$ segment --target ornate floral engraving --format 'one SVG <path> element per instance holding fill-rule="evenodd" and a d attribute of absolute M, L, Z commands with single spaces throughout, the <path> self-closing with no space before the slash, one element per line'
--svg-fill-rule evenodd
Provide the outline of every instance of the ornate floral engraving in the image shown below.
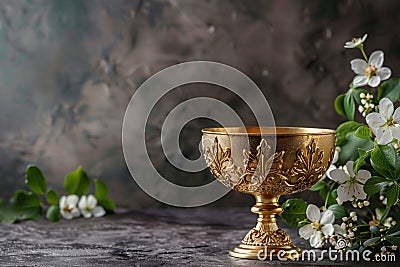
<path fill-rule="evenodd" d="M 257 151 L 256 155 L 244 149 L 243 151 L 244 161 L 244 167 L 245 171 L 238 183 L 235 185 L 234 189 L 240 191 L 249 191 L 251 192 L 257 190 L 263 183 L 266 178 L 270 175 L 277 174 L 281 171 L 283 163 L 283 159 L 284 151 L 278 152 L 271 155 L 271 148 L 265 139 L 262 139 L 256 150 Z"/>
<path fill-rule="evenodd" d="M 304 150 L 298 149 L 296 153 L 296 160 L 294 164 L 289 173 L 291 180 L 287 179 L 287 183 L 292 185 L 297 184 L 301 184 L 301 188 L 307 188 L 311 187 L 314 183 L 322 177 L 326 170 L 326 168 L 323 163 L 324 152 L 317 146 L 315 141 L 313 138 L 309 145 L 306 146 Z"/>
<path fill-rule="evenodd" d="M 279 246 L 291 245 L 291 241 L 289 235 L 284 231 L 278 228 L 276 224 L 269 224 L 263 223 L 265 224 L 260 224 L 250 230 L 248 234 L 243 239 L 242 243 L 247 245 L 266 246 L 270 247 Z"/>
<path fill-rule="evenodd" d="M 217 137 L 215 137 L 213 145 L 204 149 L 203 149 L 205 160 L 213 175 L 227 187 L 233 188 L 236 183 L 239 179 L 241 175 L 240 168 L 236 167 L 233 163 L 231 157 L 231 152 L 230 148 L 225 148 L 225 151 L 219 143 Z"/>

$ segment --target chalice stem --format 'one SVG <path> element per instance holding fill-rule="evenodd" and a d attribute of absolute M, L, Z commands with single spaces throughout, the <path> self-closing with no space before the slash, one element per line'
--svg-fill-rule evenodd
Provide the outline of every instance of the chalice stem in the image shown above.
<path fill-rule="evenodd" d="M 251 209 L 252 212 L 258 214 L 257 222 L 256 226 L 249 231 L 239 246 L 230 251 L 230 255 L 236 257 L 254 259 L 258 258 L 275 259 L 279 254 L 279 257 L 291 258 L 295 258 L 299 256 L 301 251 L 300 249 L 293 245 L 288 234 L 283 230 L 279 228 L 276 222 L 276 215 L 283 211 L 278 202 L 279 197 L 271 197 L 259 195 L 255 195 L 256 203 Z"/>

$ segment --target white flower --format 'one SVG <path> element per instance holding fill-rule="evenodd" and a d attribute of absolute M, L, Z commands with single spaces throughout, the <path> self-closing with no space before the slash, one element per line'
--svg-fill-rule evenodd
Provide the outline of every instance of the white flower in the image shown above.
<path fill-rule="evenodd" d="M 85 218 L 96 217 L 101 217 L 105 215 L 105 211 L 103 207 L 99 206 L 97 206 L 97 199 L 92 195 L 87 196 L 83 195 L 80 200 L 78 206 L 82 214 Z"/>
<path fill-rule="evenodd" d="M 370 126 L 372 131 L 375 135 L 377 139 L 377 143 L 380 144 L 385 145 L 393 140 L 393 138 L 400 140 L 400 107 L 394 111 L 394 107 L 392 102 L 387 98 L 382 98 L 379 103 L 379 112 L 374 112 L 367 115 L 366 120 L 367 124 Z"/>
<path fill-rule="evenodd" d="M 331 180 L 330 173 L 330 172 L 338 167 L 335 166 L 335 162 L 336 164 L 339 158 L 339 154 L 341 150 L 341 148 L 340 147 L 336 147 L 335 150 L 333 159 L 331 164 L 326 172 L 326 173 L 321 180 L 325 178 L 327 175 Z"/>
<path fill-rule="evenodd" d="M 369 86 L 373 87 L 377 87 L 381 81 L 388 79 L 391 75 L 391 70 L 386 67 L 382 67 L 384 60 L 384 53 L 381 51 L 374 51 L 369 58 L 368 63 L 362 59 L 355 59 L 351 61 L 351 67 L 353 71 L 357 74 L 354 79 L 353 82 L 354 87 L 360 87 L 368 84 Z"/>
<path fill-rule="evenodd" d="M 301 227 L 299 230 L 299 235 L 307 240 L 309 239 L 310 245 L 315 248 L 320 248 L 325 243 L 321 240 L 323 236 L 327 237 L 332 235 L 334 233 L 334 229 L 332 224 L 335 219 L 333 212 L 329 210 L 327 210 L 321 213 L 319 209 L 316 205 L 309 204 L 306 211 L 307 218 L 311 221 L 311 223 Z"/>
<path fill-rule="evenodd" d="M 80 214 L 79 210 L 76 206 L 78 202 L 79 199 L 77 195 L 71 194 L 73 195 L 63 196 L 60 199 L 59 205 L 60 211 L 61 214 L 64 218 L 69 220 L 79 216 Z"/>
<path fill-rule="evenodd" d="M 341 184 L 337 190 L 338 198 L 343 202 L 350 200 L 354 197 L 357 199 L 366 199 L 366 194 L 363 189 L 363 184 L 371 177 L 371 173 L 366 170 L 359 170 L 356 176 L 354 172 L 353 167 L 353 161 L 348 161 L 345 168 L 333 170 L 331 173 L 332 180 Z"/>
<path fill-rule="evenodd" d="M 367 34 L 363 34 L 365 35 L 361 38 L 353 38 L 352 40 L 345 43 L 344 48 L 355 48 L 362 44 L 363 44 L 363 41 L 364 43 L 368 35 Z"/>

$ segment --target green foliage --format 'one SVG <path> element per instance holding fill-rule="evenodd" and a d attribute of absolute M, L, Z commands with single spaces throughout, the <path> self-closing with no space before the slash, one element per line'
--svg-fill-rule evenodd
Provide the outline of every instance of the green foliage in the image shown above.
<path fill-rule="evenodd" d="M 32 192 L 39 194 L 43 194 L 46 192 L 47 184 L 46 180 L 41 171 L 37 166 L 33 165 L 28 165 L 27 169 L 26 170 L 26 178 L 25 182 L 26 184 Z"/>
<path fill-rule="evenodd" d="M 59 221 L 61 216 L 60 215 L 60 210 L 58 205 L 54 205 L 50 206 L 46 213 L 46 217 L 49 221 L 53 222 L 57 222 Z"/>
<path fill-rule="evenodd" d="M 11 223 L 28 220 L 37 220 L 42 216 L 43 212 L 42 207 L 48 207 L 42 200 L 45 199 L 49 206 L 45 213 L 46 218 L 50 221 L 55 222 L 59 221 L 61 217 L 59 202 L 59 194 L 53 189 L 47 190 L 47 183 L 45 178 L 40 169 L 34 165 L 28 165 L 26 171 L 26 177 L 25 182 L 31 192 L 23 190 L 17 190 L 10 198 L 9 204 L 5 203 L 0 199 L 0 223 Z M 78 167 L 75 171 L 67 174 L 64 182 L 65 188 L 68 194 L 76 194 L 80 196 L 87 193 L 91 184 L 90 179 L 82 168 Z M 98 201 L 98 205 L 103 206 L 107 211 L 115 211 L 115 204 L 113 200 L 107 197 L 108 191 L 107 185 L 96 178 L 94 182 L 96 189 L 95 196 Z"/>
<path fill-rule="evenodd" d="M 384 178 L 378 176 L 374 176 L 368 180 L 367 181 L 364 185 L 364 190 L 367 194 L 372 195 L 373 195 L 381 191 L 382 189 L 383 188 L 388 185 L 390 181 Z"/>
<path fill-rule="evenodd" d="M 337 96 L 334 103 L 334 106 L 337 113 L 339 115 L 345 116 L 344 102 L 345 94 L 340 94 L 342 95 Z"/>
<path fill-rule="evenodd" d="M 359 138 L 362 139 L 369 141 L 371 140 L 372 135 L 371 131 L 367 126 L 363 125 L 359 127 L 358 127 L 356 131 L 354 132 L 354 136 Z"/>
<path fill-rule="evenodd" d="M 308 203 L 301 199 L 288 199 L 288 200 L 282 204 L 283 211 L 280 215 L 281 217 L 287 225 L 294 227 L 298 227 L 299 222 L 303 221 L 307 219 L 306 212 L 307 207 Z"/>
<path fill-rule="evenodd" d="M 332 211 L 334 215 L 337 220 L 341 220 L 343 217 L 348 216 L 348 214 L 344 206 L 336 204 L 334 204 L 330 206 L 329 205 L 328 210 Z"/>
<path fill-rule="evenodd" d="M 90 179 L 80 165 L 76 170 L 66 175 L 64 182 L 64 187 L 67 193 L 70 194 L 75 194 L 79 196 L 79 197 L 87 193 L 90 187 Z"/>
<path fill-rule="evenodd" d="M 386 81 L 384 81 L 378 89 L 378 100 L 380 100 L 385 97 L 390 99 L 393 102 L 400 100 L 400 78 L 391 78 Z"/>
<path fill-rule="evenodd" d="M 49 204 L 54 205 L 58 205 L 59 203 L 59 197 L 57 193 L 54 189 L 50 189 L 46 194 L 46 199 Z"/>
<path fill-rule="evenodd" d="M 371 164 L 374 169 L 382 175 L 393 179 L 396 178 L 397 156 L 397 154 L 395 150 L 392 146 L 380 145 L 376 145 L 374 149 L 371 154 Z"/>
<path fill-rule="evenodd" d="M 354 90 L 350 89 L 346 94 L 343 101 L 344 111 L 347 118 L 351 121 L 355 120 L 354 119 L 355 107 L 355 100 L 353 94 L 354 94 Z"/>

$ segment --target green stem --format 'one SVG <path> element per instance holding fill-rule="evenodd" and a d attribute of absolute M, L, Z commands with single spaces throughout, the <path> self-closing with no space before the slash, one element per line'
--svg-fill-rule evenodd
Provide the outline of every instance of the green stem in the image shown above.
<path fill-rule="evenodd" d="M 360 50 L 365 60 L 368 62 L 368 57 L 367 57 L 363 47 L 363 45 L 362 43 L 359 47 Z"/>

